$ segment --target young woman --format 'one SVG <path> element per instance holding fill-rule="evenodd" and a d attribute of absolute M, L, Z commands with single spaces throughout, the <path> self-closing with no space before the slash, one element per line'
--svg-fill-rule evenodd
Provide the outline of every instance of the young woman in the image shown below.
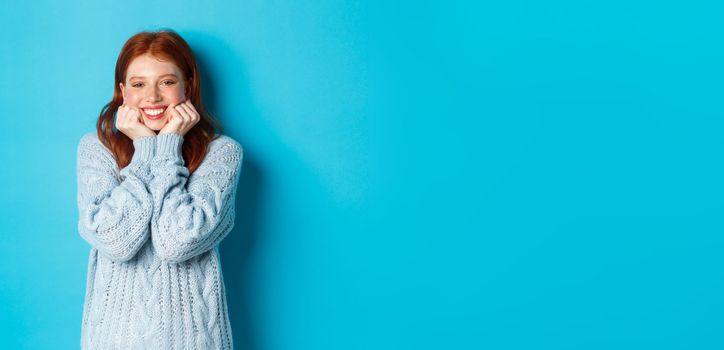
<path fill-rule="evenodd" d="M 200 92 L 201 83 L 195 60 L 188 44 L 173 30 L 163 30 L 155 32 L 141 32 L 131 37 L 122 48 L 116 63 L 114 94 L 99 116 L 96 132 L 87 133 L 80 140 L 77 151 L 79 234 L 91 246 L 81 334 L 81 349 L 232 349 L 232 338 L 218 248 L 218 244 L 234 226 L 236 188 L 241 169 L 243 151 L 238 142 L 216 130 L 222 128 L 204 110 Z"/>

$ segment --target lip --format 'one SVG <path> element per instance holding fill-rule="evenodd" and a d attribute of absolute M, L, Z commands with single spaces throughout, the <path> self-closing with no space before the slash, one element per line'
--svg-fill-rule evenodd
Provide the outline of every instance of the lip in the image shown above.
<path fill-rule="evenodd" d="M 145 118 L 152 120 L 158 120 L 163 118 L 165 114 L 166 108 L 168 106 L 152 106 L 150 107 L 141 107 L 141 111 L 143 114 Z M 155 116 L 150 115 L 145 112 L 145 109 L 163 109 L 164 111 L 159 114 Z"/>
<path fill-rule="evenodd" d="M 156 106 L 151 106 L 141 107 L 139 108 L 146 109 L 164 109 L 168 106 L 166 105 L 154 105 Z"/>

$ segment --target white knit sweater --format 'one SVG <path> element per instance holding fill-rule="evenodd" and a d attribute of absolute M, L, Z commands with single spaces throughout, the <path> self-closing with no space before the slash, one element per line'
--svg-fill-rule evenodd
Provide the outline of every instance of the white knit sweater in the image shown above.
<path fill-rule="evenodd" d="M 233 349 L 233 344 L 217 244 L 233 229 L 235 215 L 235 196 L 243 155 L 242 146 L 230 137 L 223 135 L 213 141 L 200 167 L 190 177 L 181 154 L 182 135 L 167 134 L 139 138 L 133 142 L 135 150 L 130 165 L 120 170 L 111 153 L 92 132 L 81 137 L 77 152 L 77 172 L 79 221 L 78 226 L 80 236 L 91 245 L 82 323 L 81 349 Z"/>

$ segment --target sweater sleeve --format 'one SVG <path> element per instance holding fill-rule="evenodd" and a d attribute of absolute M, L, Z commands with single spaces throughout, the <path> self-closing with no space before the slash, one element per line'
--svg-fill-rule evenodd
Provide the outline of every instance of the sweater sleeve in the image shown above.
<path fill-rule="evenodd" d="M 156 153 L 151 163 L 152 180 L 150 184 L 154 207 L 151 222 L 152 243 L 157 255 L 166 261 L 181 262 L 210 250 L 222 240 L 234 227 L 235 211 L 234 201 L 243 155 L 242 147 L 235 141 L 227 137 L 218 144 L 210 145 L 208 153 L 193 175 L 189 177 L 189 171 L 185 165 L 181 150 L 183 136 L 175 133 L 165 133 L 157 136 Z"/>
<path fill-rule="evenodd" d="M 81 139 L 77 151 L 77 201 L 79 212 L 78 228 L 81 237 L 100 252 L 115 261 L 127 261 L 133 258 L 137 252 L 150 236 L 149 224 L 152 212 L 152 198 L 147 186 L 151 176 L 149 165 L 155 151 L 155 137 L 148 136 L 137 139 L 133 142 L 135 150 L 131 162 L 116 175 L 117 164 L 111 153 L 92 135 L 88 134 Z"/>

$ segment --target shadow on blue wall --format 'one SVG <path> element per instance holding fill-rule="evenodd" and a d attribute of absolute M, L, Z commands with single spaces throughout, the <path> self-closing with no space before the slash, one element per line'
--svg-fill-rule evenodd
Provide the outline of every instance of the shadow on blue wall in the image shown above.
<path fill-rule="evenodd" d="M 248 262 L 252 257 L 255 245 L 258 240 L 257 225 L 259 202 L 261 198 L 262 181 L 261 172 L 246 155 L 236 197 L 236 218 L 234 230 L 224 239 L 221 245 L 222 267 L 226 287 L 229 315 L 232 327 L 235 349 L 257 350 L 254 340 L 255 331 L 254 326 L 257 322 L 253 319 L 252 293 L 254 280 L 249 274 Z"/>

